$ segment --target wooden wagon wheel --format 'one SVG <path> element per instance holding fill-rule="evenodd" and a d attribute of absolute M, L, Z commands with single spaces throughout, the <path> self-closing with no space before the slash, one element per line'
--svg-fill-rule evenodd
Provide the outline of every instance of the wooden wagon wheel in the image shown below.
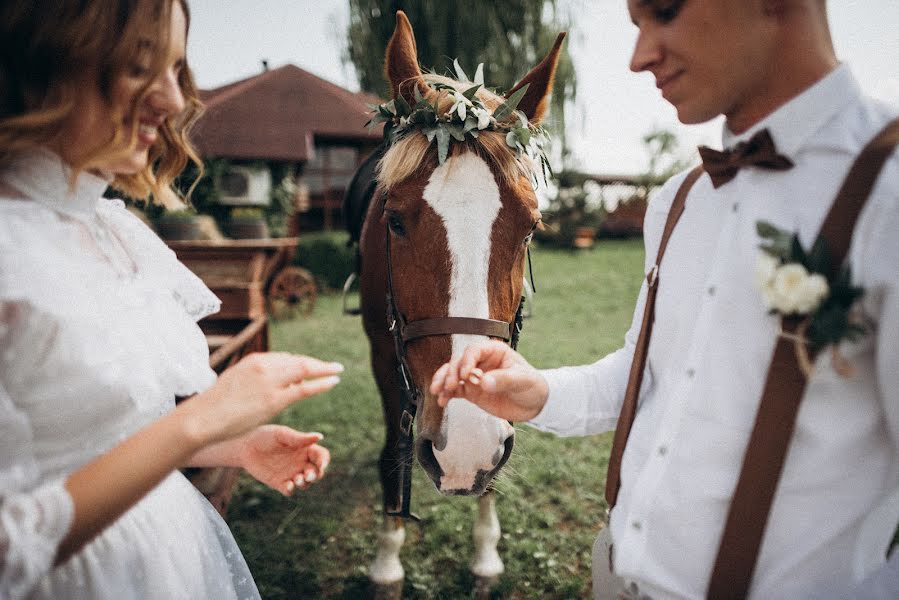
<path fill-rule="evenodd" d="M 300 267 L 290 266 L 282 269 L 276 274 L 272 281 L 269 292 L 269 311 L 271 316 L 276 319 L 283 319 L 290 318 L 298 314 L 308 315 L 314 308 L 317 296 L 317 289 L 313 275 L 308 271 Z"/>

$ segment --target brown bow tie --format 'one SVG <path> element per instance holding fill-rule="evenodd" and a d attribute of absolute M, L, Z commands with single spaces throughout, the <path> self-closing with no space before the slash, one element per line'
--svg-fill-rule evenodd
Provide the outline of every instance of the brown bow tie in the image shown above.
<path fill-rule="evenodd" d="M 753 166 L 775 170 L 786 170 L 791 168 L 795 165 L 790 159 L 778 153 L 772 137 L 766 128 L 758 132 L 747 141 L 738 143 L 734 148 L 729 150 L 719 151 L 703 146 L 699 146 L 699 152 L 702 159 L 704 169 L 709 175 L 715 188 L 719 187 L 735 177 L 740 168 L 747 166 Z"/>

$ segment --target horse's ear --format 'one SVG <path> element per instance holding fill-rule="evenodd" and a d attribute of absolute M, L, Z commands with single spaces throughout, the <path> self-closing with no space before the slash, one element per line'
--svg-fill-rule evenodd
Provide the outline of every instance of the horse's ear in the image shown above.
<path fill-rule="evenodd" d="M 552 48 L 545 58 L 536 66 L 505 95 L 510 96 L 525 85 L 529 84 L 527 91 L 516 108 L 525 114 L 531 122 L 536 124 L 540 122 L 546 114 L 549 98 L 552 90 L 555 73 L 559 58 L 562 43 L 566 35 L 565 31 L 558 34 L 558 35 Z"/>
<path fill-rule="evenodd" d="M 428 96 L 429 86 L 425 82 L 418 64 L 416 43 L 410 22 L 403 11 L 397 11 L 396 18 L 396 27 L 386 49 L 385 66 L 385 74 L 395 98 L 401 95 L 413 106 L 415 105 L 414 90 L 416 85 L 423 96 Z"/>

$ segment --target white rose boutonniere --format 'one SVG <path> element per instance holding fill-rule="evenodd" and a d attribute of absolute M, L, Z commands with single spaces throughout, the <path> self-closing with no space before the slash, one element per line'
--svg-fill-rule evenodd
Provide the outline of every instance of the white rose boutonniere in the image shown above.
<path fill-rule="evenodd" d="M 760 221 L 757 225 L 757 231 L 764 241 L 756 266 L 755 282 L 761 293 L 766 306 L 772 314 L 800 319 L 799 336 L 796 340 L 800 363 L 808 374 L 811 368 L 809 352 L 813 355 L 827 347 L 832 346 L 833 365 L 844 376 L 851 375 L 851 365 L 836 352 L 837 344 L 843 340 L 856 340 L 868 330 L 850 310 L 853 305 L 864 293 L 864 289 L 852 285 L 849 267 L 845 266 L 836 271 L 831 268 L 829 253 L 824 241 L 820 238 L 808 252 L 803 248 L 796 234 L 783 231 L 766 222 Z"/>

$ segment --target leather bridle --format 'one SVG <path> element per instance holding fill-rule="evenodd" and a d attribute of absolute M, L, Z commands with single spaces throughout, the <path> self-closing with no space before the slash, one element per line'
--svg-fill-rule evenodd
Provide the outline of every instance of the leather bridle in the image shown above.
<path fill-rule="evenodd" d="M 410 512 L 412 467 L 414 462 L 413 427 L 417 409 L 421 401 L 422 393 L 414 383 L 406 357 L 407 343 L 423 337 L 461 334 L 478 335 L 502 339 L 516 350 L 523 323 L 524 294 L 522 296 L 514 318 L 511 322 L 471 317 L 441 317 L 407 321 L 397 307 L 393 282 L 391 260 L 390 228 L 386 225 L 386 250 L 387 292 L 386 297 L 388 330 L 393 336 L 398 368 L 398 381 L 401 397 L 400 435 L 398 443 L 401 503 L 399 511 L 387 511 L 388 516 L 419 521 L 419 517 Z M 499 469 L 510 456 L 508 450 L 495 469 Z M 531 268 L 530 254 L 528 248 L 527 259 L 533 288 L 533 274 Z"/>

